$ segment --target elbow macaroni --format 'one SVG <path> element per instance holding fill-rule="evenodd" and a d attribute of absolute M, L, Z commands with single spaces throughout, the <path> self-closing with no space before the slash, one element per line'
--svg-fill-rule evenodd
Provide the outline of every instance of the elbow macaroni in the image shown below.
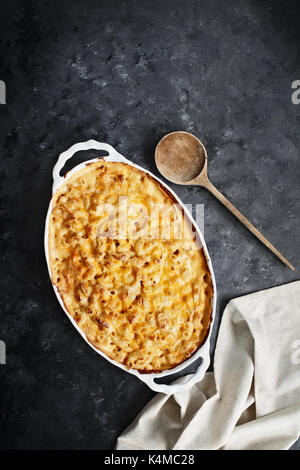
<path fill-rule="evenodd" d="M 150 215 L 152 204 L 170 209 L 174 202 L 172 196 L 154 179 L 141 171 L 127 164 L 100 160 L 86 166 L 67 179 L 54 195 L 49 227 L 49 248 L 52 283 L 57 286 L 66 308 L 94 346 L 119 363 L 142 372 L 157 372 L 172 368 L 190 357 L 205 340 L 211 319 L 213 289 L 210 274 L 203 251 L 191 237 L 176 238 L 177 231 L 171 227 L 169 237 L 148 238 L 146 233 L 161 233 L 166 223 L 164 213 L 154 220 Z M 128 209 L 126 216 L 128 229 L 126 238 L 119 236 L 113 214 L 120 216 L 119 197 L 126 197 L 129 205 L 135 204 L 138 214 Z M 171 218 L 182 224 L 184 233 L 192 232 L 178 207 Z M 114 210 L 107 210 L 109 204 Z"/>

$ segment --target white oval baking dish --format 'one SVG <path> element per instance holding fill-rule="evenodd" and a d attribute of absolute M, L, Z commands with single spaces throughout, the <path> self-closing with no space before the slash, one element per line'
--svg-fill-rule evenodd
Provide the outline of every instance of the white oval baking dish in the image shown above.
<path fill-rule="evenodd" d="M 216 303 L 216 287 L 215 278 L 210 257 L 202 234 L 196 223 L 187 209 L 171 188 L 149 171 L 135 164 L 120 154 L 111 145 L 93 140 L 85 142 L 77 143 L 60 155 L 56 164 L 53 170 L 53 194 L 57 191 L 60 185 L 88 163 L 99 161 L 99 158 L 91 159 L 76 166 L 64 176 L 60 176 L 60 172 L 64 166 L 67 160 L 71 158 L 76 152 L 87 150 L 99 150 L 107 152 L 109 156 L 99 157 L 105 161 L 118 162 L 123 162 L 136 168 L 151 176 L 167 189 L 181 206 L 194 226 L 198 234 L 204 250 L 210 272 L 213 285 L 212 314 L 212 319 L 208 335 L 205 341 L 197 351 L 189 358 L 174 368 L 157 373 L 141 373 L 133 369 L 128 369 L 121 364 L 109 358 L 101 351 L 93 346 L 88 340 L 84 332 L 78 326 L 73 318 L 66 309 L 58 291 L 55 285 L 52 283 L 55 294 L 62 308 L 74 326 L 79 332 L 84 339 L 97 353 L 116 366 L 137 377 L 146 384 L 155 392 L 161 392 L 167 394 L 171 394 L 189 389 L 194 384 L 202 379 L 209 365 L 210 361 L 209 349 L 210 345 L 210 339 L 215 315 Z M 162 384 L 155 383 L 155 379 L 172 375 L 181 371 L 201 357 L 202 361 L 194 374 L 188 375 L 182 383 Z M 49 275 L 51 281 L 51 275 L 49 261 L 48 235 L 49 231 L 49 220 L 52 209 L 52 197 L 48 209 L 45 226 L 44 242 L 45 252 Z"/>

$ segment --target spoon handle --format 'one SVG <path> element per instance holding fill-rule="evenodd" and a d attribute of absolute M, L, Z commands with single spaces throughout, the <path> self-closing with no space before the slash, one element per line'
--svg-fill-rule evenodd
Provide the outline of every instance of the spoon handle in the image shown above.
<path fill-rule="evenodd" d="M 228 201 L 226 197 L 216 189 L 214 185 L 207 179 L 202 185 L 207 189 L 222 203 L 255 235 L 268 249 L 272 252 L 285 264 L 291 269 L 294 270 L 294 266 L 290 264 L 288 260 L 269 242 L 256 227 L 254 227 L 250 221 L 244 216 L 241 213 L 230 201 Z"/>

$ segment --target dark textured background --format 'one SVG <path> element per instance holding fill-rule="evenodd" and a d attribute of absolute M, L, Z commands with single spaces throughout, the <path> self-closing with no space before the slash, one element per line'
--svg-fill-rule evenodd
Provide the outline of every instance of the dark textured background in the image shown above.
<path fill-rule="evenodd" d="M 130 422 L 154 394 L 133 376 L 109 364 L 84 343 L 59 306 L 48 278 L 43 249 L 43 227 L 51 191 L 51 172 L 58 155 L 75 142 L 91 138 L 110 143 L 127 157 L 156 173 L 153 157 L 154 145 L 167 132 L 180 129 L 193 132 L 207 144 L 211 180 L 286 256 L 297 268 L 293 273 L 269 252 L 209 194 L 200 188 L 172 186 L 185 203 L 205 203 L 205 235 L 214 266 L 219 294 L 213 346 L 222 311 L 230 298 L 291 281 L 299 278 L 300 164 L 300 107 L 291 103 L 291 81 L 300 78 L 300 12 L 297 1 L 184 1 L 179 0 L 143 1 L 9 1 L 0 1 L 0 78 L 7 84 L 7 106 L 0 106 L 1 250 L 1 275 L 0 338 L 7 344 L 7 365 L 0 365 L 0 448 L 112 448 L 118 435 Z M 79 154 L 74 163 L 92 156 Z"/>

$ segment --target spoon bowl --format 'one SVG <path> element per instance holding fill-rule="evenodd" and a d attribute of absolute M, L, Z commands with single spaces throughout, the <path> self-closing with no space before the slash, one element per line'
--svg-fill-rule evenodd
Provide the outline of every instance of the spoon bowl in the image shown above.
<path fill-rule="evenodd" d="M 205 147 L 199 139 L 190 133 L 182 131 L 176 131 L 168 134 L 161 139 L 156 148 L 155 153 L 155 159 L 157 167 L 161 174 L 168 180 L 178 184 L 194 184 L 193 180 L 207 169 L 207 155 Z"/>
<path fill-rule="evenodd" d="M 291 269 L 295 269 L 289 262 L 261 233 L 258 229 L 254 227 L 248 219 L 239 212 L 237 208 L 227 200 L 225 196 L 218 191 L 213 184 L 209 181 L 207 173 L 207 152 L 202 142 L 197 137 L 187 132 L 181 131 L 177 131 L 168 134 L 162 138 L 156 146 L 155 155 L 155 159 L 156 165 L 160 173 L 168 180 L 174 183 L 184 185 L 199 185 L 206 188 L 240 220 L 259 240 L 283 262 Z"/>

